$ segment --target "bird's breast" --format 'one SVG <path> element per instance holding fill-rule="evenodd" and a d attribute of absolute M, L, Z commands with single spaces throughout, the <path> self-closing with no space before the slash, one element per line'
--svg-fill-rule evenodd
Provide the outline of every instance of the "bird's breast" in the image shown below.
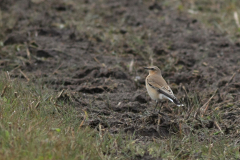
<path fill-rule="evenodd" d="M 146 88 L 148 93 L 151 98 L 151 99 L 155 100 L 159 100 L 159 93 L 154 89 L 150 86 L 149 85 L 146 81 Z"/>

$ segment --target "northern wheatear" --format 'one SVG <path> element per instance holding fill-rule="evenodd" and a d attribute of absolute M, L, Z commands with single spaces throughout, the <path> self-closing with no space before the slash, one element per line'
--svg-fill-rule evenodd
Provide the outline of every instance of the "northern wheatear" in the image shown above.
<path fill-rule="evenodd" d="M 171 89 L 163 78 L 161 72 L 161 71 L 158 67 L 154 66 L 150 66 L 152 67 L 147 67 L 143 68 L 149 70 L 149 74 L 146 78 L 145 83 L 146 81 L 146 86 L 149 96 L 150 94 L 151 99 L 156 100 L 156 105 L 155 109 L 157 106 L 159 101 L 163 99 L 167 99 L 174 103 L 178 106 L 183 106 L 183 105 L 174 95 Z M 161 109 L 162 105 L 161 103 L 160 109 L 159 112 Z"/>

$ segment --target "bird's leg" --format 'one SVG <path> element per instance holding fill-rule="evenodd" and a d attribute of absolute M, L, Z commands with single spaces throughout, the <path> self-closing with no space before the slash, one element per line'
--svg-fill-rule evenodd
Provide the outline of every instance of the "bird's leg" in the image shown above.
<path fill-rule="evenodd" d="M 159 114 L 160 112 L 161 114 L 160 110 L 161 111 L 163 104 L 163 103 L 162 101 L 159 109 Z"/>
<path fill-rule="evenodd" d="M 158 101 L 156 101 L 156 105 L 154 109 L 154 114 L 155 112 L 155 111 L 158 105 Z"/>

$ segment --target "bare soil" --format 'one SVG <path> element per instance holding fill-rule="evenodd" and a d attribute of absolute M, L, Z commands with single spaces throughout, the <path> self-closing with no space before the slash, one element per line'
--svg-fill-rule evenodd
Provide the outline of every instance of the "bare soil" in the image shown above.
<path fill-rule="evenodd" d="M 239 104 L 240 92 L 239 72 L 240 54 L 240 44 L 233 42 L 225 35 L 206 28 L 196 19 L 189 17 L 189 15 L 163 3 L 157 2 L 133 0 L 105 0 L 101 1 L 88 0 L 72 2 L 54 0 L 50 1 L 32 0 L 0 0 L 0 6 L 2 14 L 2 32 L 0 36 L 2 42 L 0 58 L 0 67 L 2 71 L 9 71 L 11 77 L 17 77 L 47 86 L 59 92 L 64 90 L 59 99 L 73 104 L 79 111 L 79 118 L 83 119 L 85 110 L 90 118 L 84 124 L 98 129 L 100 125 L 109 132 L 116 133 L 122 131 L 135 134 L 139 141 L 152 141 L 153 137 L 166 138 L 174 134 L 184 134 L 195 133 L 199 130 L 206 129 L 211 133 L 222 131 L 223 135 L 235 140 L 240 137 L 239 133 L 240 113 Z M 155 104 L 147 94 L 144 80 L 148 73 L 142 68 L 152 63 L 162 69 L 164 77 L 168 82 L 176 96 L 186 105 L 182 108 L 178 108 L 169 102 L 164 103 L 161 116 L 154 111 Z M 207 108 L 203 115 L 200 109 L 208 101 Z M 216 140 L 222 136 L 211 134 Z M 150 159 L 148 155 L 144 155 L 146 159 Z"/>

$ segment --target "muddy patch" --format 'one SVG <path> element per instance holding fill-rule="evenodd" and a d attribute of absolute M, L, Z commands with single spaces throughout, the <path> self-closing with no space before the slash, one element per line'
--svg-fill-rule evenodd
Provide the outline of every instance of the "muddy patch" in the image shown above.
<path fill-rule="evenodd" d="M 1 5 L 4 18 L 11 17 L 8 12 L 18 17 L 10 27 L 6 25 L 4 29 L 5 34 L 1 35 L 2 41 L 0 60 L 0 68 L 9 72 L 10 76 L 43 84 L 59 92 L 65 91 L 57 100 L 71 103 L 78 108 L 82 120 L 84 111 L 88 112 L 89 118 L 84 124 L 96 128 L 101 125 L 112 133 L 118 133 L 122 130 L 126 133 L 134 133 L 139 137 L 150 137 L 166 138 L 174 134 L 193 133 L 197 130 L 206 128 L 212 132 L 218 132 L 220 127 L 224 133 L 234 136 L 237 132 L 237 126 L 239 111 L 239 69 L 240 52 L 239 44 L 230 42 L 225 35 L 204 29 L 198 20 L 189 18 L 187 14 L 179 12 L 165 6 L 160 2 L 144 2 L 136 0 L 130 1 L 125 0 L 121 1 L 106 0 L 102 2 L 88 1 L 82 1 L 71 3 L 55 1 L 42 1 L 38 3 L 32 1 L 22 0 L 15 4 L 11 1 L 4 1 Z M 177 97 L 186 105 L 182 108 L 178 108 L 169 102 L 165 102 L 162 111 L 163 115 L 154 112 L 155 104 L 146 93 L 144 78 L 148 75 L 144 68 L 152 63 L 161 68 L 164 77 L 170 85 Z M 29 4 L 14 11 L 19 2 Z M 147 154 L 136 159 L 150 159 Z M 216 123 L 219 115 L 222 119 L 221 123 Z"/>

